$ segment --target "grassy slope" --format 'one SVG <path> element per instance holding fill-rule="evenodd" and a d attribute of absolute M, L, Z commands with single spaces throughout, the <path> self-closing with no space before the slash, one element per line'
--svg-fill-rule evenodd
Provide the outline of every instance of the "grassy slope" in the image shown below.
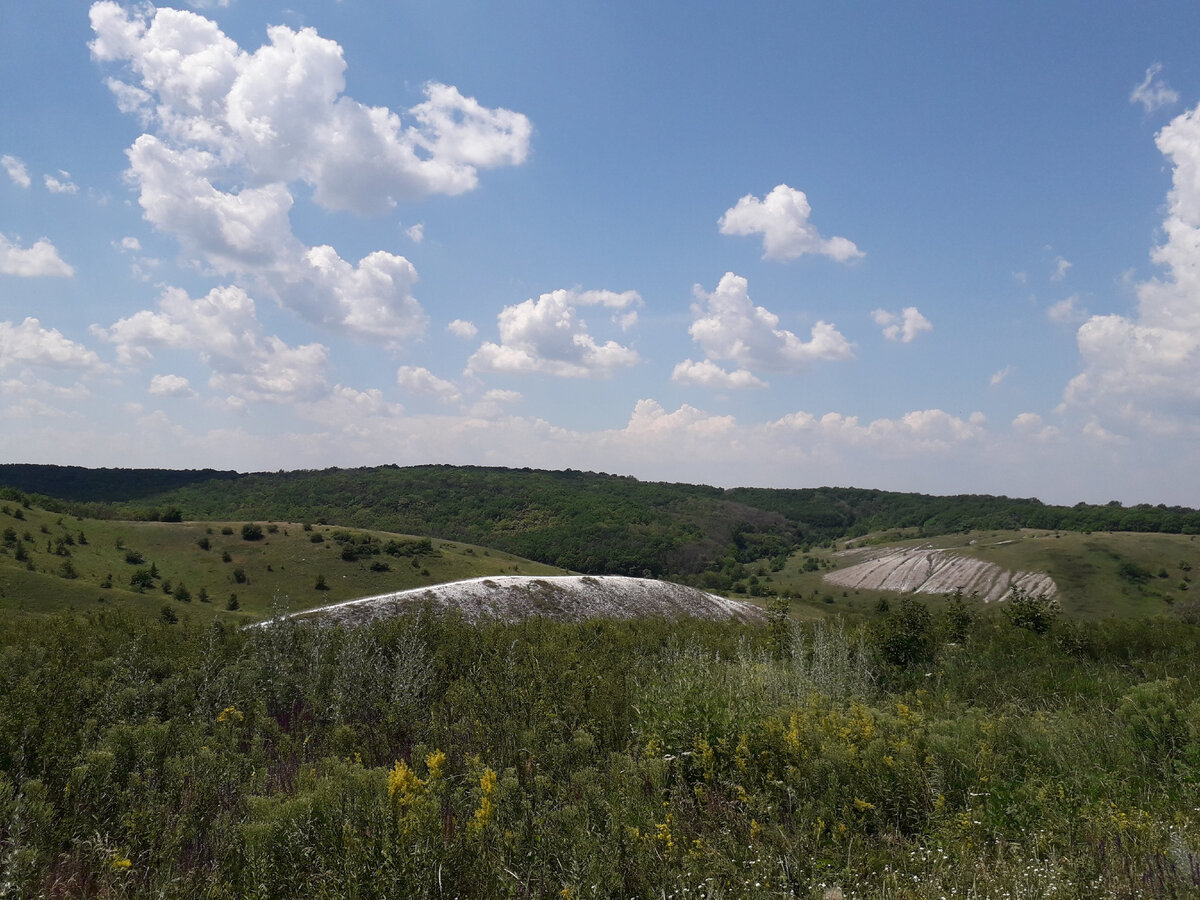
<path fill-rule="evenodd" d="M 929 546 L 953 549 L 965 555 L 975 556 L 1010 570 L 1047 572 L 1059 587 L 1061 606 L 1071 615 L 1094 618 L 1113 616 L 1145 617 L 1170 612 L 1175 605 L 1200 599 L 1200 586 L 1189 581 L 1200 569 L 1200 539 L 1193 535 L 1124 533 L 1120 532 L 1088 534 L 1027 530 L 983 532 L 881 542 L 876 546 Z M 895 598 L 894 592 L 845 589 L 822 581 L 829 568 L 850 564 L 834 550 L 819 548 L 808 554 L 793 553 L 781 572 L 771 572 L 766 558 L 746 567 L 766 585 L 781 593 L 789 590 L 798 596 L 792 607 L 795 614 L 810 616 L 823 610 L 868 614 L 882 598 Z M 1141 580 L 1122 575 L 1122 564 L 1132 564 L 1150 576 Z M 803 569 L 806 555 L 816 559 L 820 567 L 815 572 Z M 839 550 L 851 544 L 862 545 L 862 540 L 838 544 Z"/>
<path fill-rule="evenodd" d="M 21 540 L 35 570 L 15 560 L 15 546 L 0 547 L 0 608 L 20 612 L 47 612 L 67 608 L 96 608 L 100 602 L 156 614 L 167 604 L 181 617 L 258 617 L 268 613 L 277 593 L 295 610 L 368 595 L 493 574 L 561 574 L 565 571 L 496 551 L 448 541 L 433 541 L 433 553 L 414 557 L 381 555 L 351 562 L 344 561 L 334 533 L 344 531 L 360 536 L 362 530 L 316 526 L 311 534 L 297 524 L 279 523 L 275 534 L 263 523 L 264 539 L 248 542 L 241 538 L 241 523 L 187 522 L 176 524 L 83 519 L 34 508 L 22 509 L 22 521 L 13 517 L 17 505 L 8 503 L 9 514 L 0 511 L 0 532 L 12 527 L 20 540 L 27 532 L 32 540 Z M 130 589 L 131 574 L 154 563 L 161 576 L 153 589 L 139 594 Z M 190 603 L 180 602 L 161 590 L 168 580 L 173 587 L 183 582 L 193 596 Z M 53 553 L 57 538 L 69 534 L 75 542 L 67 558 Z M 125 562 L 126 550 L 138 550 L 145 557 L 141 566 Z M 224 610 L 230 593 L 236 593 L 241 608 L 235 614 Z M 68 559 L 79 577 L 62 578 L 62 566 Z M 387 562 L 391 571 L 371 572 L 371 562 Z M 384 542 L 405 537 L 378 532 L 370 532 Z M 329 590 L 316 590 L 317 575 L 324 575 Z M 212 603 L 199 602 L 200 588 L 206 589 Z M 111 574 L 113 587 L 104 590 L 99 585 Z M 244 571 L 245 583 L 235 581 L 235 569 Z M 311 543 L 314 533 L 326 538 L 322 543 Z M 198 545 L 206 537 L 211 544 L 208 551 Z M 81 531 L 88 543 L 78 542 Z M 231 561 L 222 561 L 226 550 Z"/>

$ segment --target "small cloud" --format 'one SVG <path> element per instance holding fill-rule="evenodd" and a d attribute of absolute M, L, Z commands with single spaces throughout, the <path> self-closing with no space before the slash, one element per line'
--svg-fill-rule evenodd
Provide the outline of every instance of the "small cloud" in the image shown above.
<path fill-rule="evenodd" d="M 932 326 L 928 319 L 921 314 L 916 307 L 906 307 L 899 315 L 891 313 L 882 309 L 877 309 L 872 312 L 872 317 L 875 323 L 882 328 L 882 333 L 886 340 L 908 343 L 915 339 L 920 333 L 932 330 Z"/>
<path fill-rule="evenodd" d="M 853 347 L 831 322 L 819 321 L 811 328 L 810 340 L 805 341 L 791 331 L 779 327 L 779 317 L 766 308 L 754 304 L 748 293 L 748 280 L 728 271 L 711 294 L 694 285 L 693 322 L 688 332 L 709 359 L 733 362 L 744 369 L 790 372 L 801 372 L 811 363 L 823 360 L 853 359 Z"/>
<path fill-rule="evenodd" d="M 446 402 L 457 402 L 461 397 L 460 391 L 452 382 L 439 378 L 427 369 L 422 367 L 402 366 L 397 370 L 397 384 L 404 390 L 412 394 L 435 396 Z"/>
<path fill-rule="evenodd" d="M 131 252 L 141 252 L 141 247 L 140 242 L 137 237 L 129 236 L 125 236 L 119 243 L 120 249 Z"/>
<path fill-rule="evenodd" d="M 152 377 L 149 389 L 149 393 L 153 395 L 173 397 L 193 397 L 197 395 L 192 389 L 187 378 L 176 375 L 156 375 Z"/>
<path fill-rule="evenodd" d="M 449 323 L 446 330 L 456 337 L 467 339 L 472 339 L 476 337 L 478 333 L 478 328 L 470 321 L 459 319 L 455 319 Z"/>
<path fill-rule="evenodd" d="M 1047 310 L 1047 317 L 1050 321 L 1058 323 L 1077 323 L 1085 321 L 1088 317 L 1087 311 L 1079 306 L 1079 295 L 1072 295 L 1051 305 Z"/>
<path fill-rule="evenodd" d="M 823 238 L 810 220 L 811 207 L 804 192 L 781 183 L 762 199 L 749 194 L 742 197 L 733 208 L 728 209 L 719 220 L 720 233 L 728 235 L 745 235 L 762 234 L 764 244 L 764 259 L 785 261 L 809 254 L 823 255 L 840 262 L 848 262 L 865 256 L 853 242 L 843 237 Z"/>
<path fill-rule="evenodd" d="M 623 331 L 627 331 L 636 325 L 638 318 L 638 313 L 635 309 L 630 311 L 614 315 L 611 320 Z"/>
<path fill-rule="evenodd" d="M 486 371 L 510 374 L 547 374 L 559 377 L 608 378 L 614 370 L 636 365 L 641 359 L 635 350 L 612 341 L 598 342 L 578 314 L 578 307 L 601 306 L 620 310 L 642 302 L 635 291 L 617 292 L 601 290 L 583 291 L 560 289 L 502 310 L 498 317 L 500 343 L 484 342 L 467 361 L 467 373 Z"/>
<path fill-rule="evenodd" d="M 523 396 L 519 391 L 502 389 L 493 389 L 487 391 L 482 397 L 480 401 L 471 406 L 468 414 L 481 418 L 488 418 L 498 416 L 504 411 L 504 407 L 523 401 Z"/>
<path fill-rule="evenodd" d="M 50 192 L 58 194 L 74 194 L 78 192 L 78 186 L 70 180 L 70 174 L 63 170 L 58 170 L 58 177 L 47 174 L 43 176 L 44 183 L 46 187 Z"/>
<path fill-rule="evenodd" d="M 1023 285 L 1027 284 L 1028 276 L 1026 272 L 1022 271 L 1016 271 L 1012 273 L 1013 279 L 1019 284 Z"/>
<path fill-rule="evenodd" d="M 696 362 L 689 358 L 675 366 L 670 380 L 677 384 L 699 386 L 722 390 L 731 389 L 764 388 L 769 386 L 745 368 L 730 372 L 725 370 L 710 360 Z"/>
<path fill-rule="evenodd" d="M 1055 257 L 1055 271 L 1050 277 L 1051 281 L 1059 282 L 1064 279 L 1068 270 L 1072 267 L 1072 263 L 1060 256 Z"/>
<path fill-rule="evenodd" d="M 1038 440 L 1048 440 L 1058 437 L 1059 429 L 1053 426 L 1045 425 L 1040 415 L 1030 412 L 1024 412 L 1017 415 L 1011 422 L 1013 431 L 1021 435 Z"/>
<path fill-rule="evenodd" d="M 1169 87 L 1165 82 L 1157 77 L 1162 68 L 1161 63 L 1155 63 L 1146 70 L 1144 80 L 1132 90 L 1130 95 L 1129 102 L 1142 104 L 1145 113 L 1149 113 L 1161 108 L 1178 102 L 1179 96 L 1177 92 Z"/>
<path fill-rule="evenodd" d="M 1014 370 L 1013 365 L 1007 365 L 1002 369 L 994 373 L 991 377 L 989 381 L 990 386 L 996 386 L 1003 382 Z"/>
<path fill-rule="evenodd" d="M 424 227 L 423 223 L 418 223 L 406 228 L 405 233 L 414 243 L 419 244 L 423 242 L 424 238 Z"/>
<path fill-rule="evenodd" d="M 0 156 L 0 164 L 14 184 L 23 188 L 29 188 L 31 184 L 31 180 L 25 165 L 20 159 L 11 155 Z"/>
<path fill-rule="evenodd" d="M 13 275 L 20 277 L 70 277 L 74 275 L 74 269 L 59 257 L 57 250 L 51 242 L 45 239 L 41 239 L 28 248 L 21 248 L 10 242 L 4 235 L 0 233 L 0 274 Z"/>

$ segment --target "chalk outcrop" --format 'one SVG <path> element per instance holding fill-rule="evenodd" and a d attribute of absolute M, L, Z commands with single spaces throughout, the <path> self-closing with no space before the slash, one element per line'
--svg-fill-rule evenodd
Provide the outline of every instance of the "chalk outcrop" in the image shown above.
<path fill-rule="evenodd" d="M 967 596 L 975 592 L 983 602 L 998 602 L 1007 599 L 1016 587 L 1035 595 L 1054 596 L 1058 590 L 1053 580 L 1044 573 L 1010 571 L 990 562 L 931 547 L 909 547 L 884 549 L 862 562 L 828 573 L 824 579 L 827 583 L 847 588 L 938 594 L 950 594 L 960 587 Z"/>
<path fill-rule="evenodd" d="M 303 620 L 326 619 L 342 624 L 362 624 L 398 615 L 427 604 L 437 609 L 458 611 L 468 621 L 493 620 L 511 622 L 534 616 L 572 622 L 603 618 L 626 619 L 652 617 L 675 618 L 687 617 L 755 623 L 765 622 L 765 614 L 759 607 L 669 582 L 619 576 L 508 576 L 484 577 L 368 597 L 304 611 L 294 615 Z"/>

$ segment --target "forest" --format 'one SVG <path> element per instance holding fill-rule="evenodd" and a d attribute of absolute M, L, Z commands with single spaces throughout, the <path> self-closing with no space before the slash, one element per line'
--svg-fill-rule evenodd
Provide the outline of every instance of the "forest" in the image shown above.
<path fill-rule="evenodd" d="M 684 576 L 702 572 L 731 551 L 743 562 L 849 537 L 891 532 L 920 537 L 964 531 L 1032 528 L 1080 532 L 1105 531 L 1199 534 L 1200 511 L 1181 507 L 1101 505 L 1050 506 L 1036 500 L 979 495 L 941 496 L 834 487 L 806 489 L 717 488 L 700 485 L 642 482 L 634 478 L 586 472 L 451 466 L 382 467 L 246 474 L 204 471 L 81 469 L 68 467 L 0 465 L 0 485 L 41 497 L 53 507 L 84 516 L 175 521 L 182 519 L 269 519 L 377 529 L 480 544 L 551 565 L 592 574 Z"/>

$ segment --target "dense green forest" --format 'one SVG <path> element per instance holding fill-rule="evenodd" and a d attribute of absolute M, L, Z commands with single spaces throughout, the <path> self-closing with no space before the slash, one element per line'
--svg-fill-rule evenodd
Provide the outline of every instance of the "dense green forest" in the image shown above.
<path fill-rule="evenodd" d="M 0 628 L 0 895 L 16 897 L 342 898 L 429 897 L 1171 898 L 1200 896 L 1200 687 L 1195 680 L 1200 627 L 1174 620 L 1068 623 L 1032 600 L 1008 616 L 976 616 L 959 602 L 936 614 L 910 599 L 865 625 L 751 628 L 691 622 L 465 624 L 426 611 L 357 631 L 286 624 L 254 629 L 160 623 L 117 613 L 14 620 Z"/>
<path fill-rule="evenodd" d="M 248 519 L 317 522 L 422 535 L 483 545 L 556 566 L 581 572 L 684 577 L 727 564 L 780 556 L 798 548 L 874 532 L 899 531 L 912 535 L 936 535 L 960 531 L 1032 528 L 1053 530 L 1200 533 L 1200 511 L 1180 507 L 1103 505 L 1049 506 L 1037 500 L 977 495 L 943 497 L 851 488 L 781 489 L 740 488 L 722 489 L 697 485 L 641 482 L 633 478 L 585 472 L 443 466 L 383 467 L 247 474 L 206 471 L 82 469 L 68 467 L 0 465 L 0 485 L 56 499 L 60 508 L 83 515 L 140 519 Z"/>

